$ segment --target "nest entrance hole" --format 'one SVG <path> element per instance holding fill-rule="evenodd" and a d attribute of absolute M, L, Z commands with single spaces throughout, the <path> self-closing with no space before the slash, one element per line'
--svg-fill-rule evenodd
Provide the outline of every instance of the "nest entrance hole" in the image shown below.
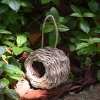
<path fill-rule="evenodd" d="M 33 75 L 34 73 L 37 77 L 41 78 L 45 73 L 45 68 L 42 62 L 37 61 L 33 61 L 32 66 L 32 67 L 34 71 L 34 72 Z"/>

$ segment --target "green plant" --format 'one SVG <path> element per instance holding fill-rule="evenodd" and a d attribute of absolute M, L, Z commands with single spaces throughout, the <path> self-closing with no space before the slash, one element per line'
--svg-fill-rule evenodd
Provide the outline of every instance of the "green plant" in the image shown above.
<path fill-rule="evenodd" d="M 98 54 L 99 56 L 100 50 L 100 39 L 100 5 L 98 1 L 94 0 L 88 0 L 84 1 L 78 0 L 48 0 L 1 0 L 0 3 L 0 93 L 2 97 L 1 98 L 5 99 L 5 95 L 11 96 L 14 100 L 18 99 L 16 94 L 14 90 L 10 88 L 10 85 L 14 82 L 22 77 L 23 77 L 23 62 L 20 62 L 20 57 L 23 53 L 32 51 L 31 50 L 30 45 L 28 40 L 29 34 L 30 33 L 26 32 L 26 27 L 29 27 L 35 35 L 34 29 L 35 31 L 35 24 L 38 32 L 43 31 L 44 35 L 46 36 L 45 39 L 49 42 L 48 45 L 50 46 L 54 46 L 55 38 L 55 28 L 53 23 L 51 19 L 48 19 L 46 22 L 45 28 L 42 29 L 43 20 L 44 16 L 48 16 L 49 15 L 54 16 L 55 22 L 56 23 L 59 34 L 58 40 L 56 44 L 62 44 L 62 42 L 66 49 L 67 48 L 69 47 L 70 51 L 71 54 L 79 59 L 80 59 L 80 65 L 84 70 L 84 66 L 88 67 L 89 66 L 90 67 L 94 65 L 98 67 L 97 76 L 97 78 L 100 82 L 100 62 L 95 61 L 94 63 L 93 61 L 93 57 Z M 74 74 L 71 76 L 73 81 L 74 77 L 75 78 Z M 33 48 L 37 47 L 37 43 L 32 49 Z M 30 1 L 33 1 L 33 5 L 32 5 Z M 64 15 L 62 11 L 66 12 L 65 13 Z M 35 38 L 34 36 L 33 39 Z"/>
<path fill-rule="evenodd" d="M 24 35 L 26 34 L 19 34 L 15 37 L 17 37 L 15 41 L 13 38 L 12 43 L 9 39 L 9 41 L 4 40 L 6 41 L 2 42 L 2 45 L 4 42 L 5 46 L 0 46 L 0 77 L 1 75 L 0 82 L 0 86 L 1 84 L 0 91 L 1 91 L 0 94 L 5 94 L 12 97 L 13 99 L 17 99 L 17 95 L 15 93 L 17 92 L 12 92 L 15 90 L 10 89 L 9 86 L 10 85 L 16 80 L 18 80 L 24 77 L 24 73 L 25 72 L 21 71 L 22 65 L 18 60 L 18 58 L 16 58 L 16 57 L 24 52 L 30 52 L 31 50 L 27 45 L 28 41 L 27 43 L 27 36 Z M 7 32 L 9 31 L 4 31 Z"/>
<path fill-rule="evenodd" d="M 14 33 L 19 32 L 27 22 L 28 20 L 25 15 L 27 12 L 31 12 L 32 6 L 28 0 L 1 0 L 0 3 L 0 29 L 5 29 L 6 31 L 6 29 Z"/>

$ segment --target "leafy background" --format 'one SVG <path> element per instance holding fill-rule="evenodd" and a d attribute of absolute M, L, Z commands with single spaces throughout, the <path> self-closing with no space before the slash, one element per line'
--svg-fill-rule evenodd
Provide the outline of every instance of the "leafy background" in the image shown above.
<path fill-rule="evenodd" d="M 28 54 L 32 51 L 32 49 L 40 48 L 41 42 L 41 34 L 42 26 L 45 16 L 52 15 L 53 15 L 56 21 L 59 33 L 58 45 L 56 46 L 59 48 L 69 55 L 71 62 L 71 66 L 72 72 L 70 77 L 72 81 L 77 79 L 77 72 L 79 77 L 82 71 L 83 73 L 85 69 L 96 71 L 95 76 L 96 81 L 99 82 L 100 80 L 100 60 L 99 62 L 100 56 L 100 5 L 99 0 L 83 0 L 85 1 L 79 0 L 26 0 L 1 0 L 0 3 L 0 90 L 1 98 L 2 100 L 6 99 L 7 100 L 13 98 L 11 99 L 17 100 L 18 98 L 15 92 L 11 87 L 12 84 L 24 76 L 24 72 L 23 74 L 24 68 L 23 63 Z M 54 46 L 55 38 L 55 31 L 54 26 L 51 20 L 48 20 L 48 21 L 44 30 L 43 30 L 45 37 L 44 41 L 44 45 Z"/>

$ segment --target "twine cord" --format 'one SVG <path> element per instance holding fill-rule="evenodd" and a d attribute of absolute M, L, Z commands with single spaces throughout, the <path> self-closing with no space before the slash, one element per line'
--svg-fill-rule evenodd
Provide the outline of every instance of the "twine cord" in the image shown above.
<path fill-rule="evenodd" d="M 46 18 L 44 20 L 42 28 L 42 37 L 41 44 L 41 48 L 43 48 L 44 44 L 44 32 L 43 31 L 45 27 L 46 23 L 49 18 L 51 18 L 54 24 L 55 30 L 56 38 L 54 46 L 56 48 L 58 41 L 59 34 L 57 24 L 53 15 L 50 15 L 46 16 Z"/>

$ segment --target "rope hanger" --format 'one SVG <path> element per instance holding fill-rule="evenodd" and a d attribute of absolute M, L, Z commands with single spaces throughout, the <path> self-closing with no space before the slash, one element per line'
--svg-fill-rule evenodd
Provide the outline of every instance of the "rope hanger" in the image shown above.
<path fill-rule="evenodd" d="M 44 32 L 43 31 L 45 27 L 46 23 L 48 19 L 51 19 L 54 25 L 55 29 L 56 38 L 54 46 L 54 48 L 56 48 L 58 41 L 59 34 L 57 24 L 53 15 L 50 15 L 46 16 L 46 18 L 44 20 L 42 27 L 42 37 L 41 44 L 41 48 L 43 48 L 44 44 Z"/>

